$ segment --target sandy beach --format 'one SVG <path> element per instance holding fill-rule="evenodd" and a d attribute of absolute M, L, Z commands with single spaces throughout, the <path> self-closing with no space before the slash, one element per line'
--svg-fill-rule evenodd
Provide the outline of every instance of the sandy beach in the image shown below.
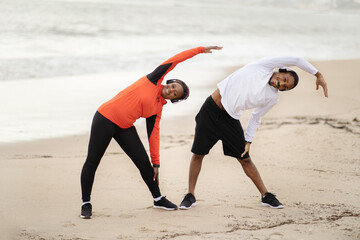
<path fill-rule="evenodd" d="M 360 240 L 360 91 L 358 70 L 360 66 L 360 0 L 354 0 L 275 0 L 156 0 L 0 0 L 0 10 L 0 239 L 9 240 L 136 240 L 140 239 L 159 240 L 221 239 L 262 240 Z M 178 78 L 186 81 L 191 90 L 189 100 L 175 105 L 165 104 L 161 125 L 161 154 L 160 186 L 162 194 L 178 205 L 187 191 L 188 171 L 195 125 L 194 118 L 203 102 L 216 88 L 216 84 L 242 65 L 263 57 L 278 55 L 293 55 L 305 57 L 322 73 L 328 84 L 330 98 L 324 98 L 322 90 L 316 91 L 313 76 L 301 71 L 299 85 L 292 92 L 280 92 L 280 102 L 266 114 L 255 136 L 250 153 L 269 191 L 274 192 L 286 208 L 277 210 L 261 206 L 260 194 L 235 159 L 223 156 L 221 143 L 216 144 L 204 161 L 196 190 L 198 205 L 190 210 L 166 211 L 152 208 L 152 197 L 132 162 L 113 140 L 110 145 L 97 171 L 92 193 L 93 219 L 85 221 L 79 217 L 81 205 L 80 172 L 86 157 L 91 120 L 98 106 L 175 54 L 190 48 L 212 45 L 224 46 L 223 50 L 208 54 L 201 54 L 182 63 L 167 75 L 165 79 Z M 145 120 L 141 118 L 135 125 L 146 149 L 148 149 Z M 251 110 L 241 116 L 242 125 L 245 129 Z"/>
<path fill-rule="evenodd" d="M 312 62 L 323 74 L 328 83 L 329 98 L 323 97 L 322 90 L 315 91 L 314 77 L 301 71 L 301 84 L 292 92 L 280 94 L 280 101 L 266 116 L 256 134 L 251 150 L 251 155 L 268 189 L 276 194 L 285 207 L 279 211 L 261 206 L 259 193 L 244 173 L 239 163 L 234 159 L 223 156 L 221 144 L 217 144 L 205 159 L 196 190 L 198 205 L 190 210 L 166 211 L 152 208 L 152 199 L 135 166 L 113 140 L 97 171 L 92 197 L 93 209 L 93 220 L 84 220 L 79 217 L 81 201 L 80 172 L 87 153 L 88 134 L 26 142 L 0 144 L 0 191 L 2 195 L 0 202 L 0 225 L 1 239 L 79 239 L 177 239 L 253 239 L 352 240 L 360 238 L 360 209 L 359 205 L 360 163 L 360 92 L 356 70 L 360 64 L 360 60 Z M 160 186 L 163 194 L 178 205 L 187 191 L 188 168 L 191 155 L 190 150 L 194 133 L 194 113 L 187 116 L 167 118 L 161 122 L 161 155 Z M 147 149 L 146 128 L 140 123 L 138 131 Z M 216 80 L 204 90 L 209 96 L 215 88 Z M 241 118 L 242 124 L 246 125 L 248 113 Z M 229 73 L 224 70 L 224 77 Z"/>

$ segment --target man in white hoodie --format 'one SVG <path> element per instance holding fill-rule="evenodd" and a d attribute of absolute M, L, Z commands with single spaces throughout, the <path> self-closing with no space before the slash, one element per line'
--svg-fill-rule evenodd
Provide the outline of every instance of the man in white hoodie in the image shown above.
<path fill-rule="evenodd" d="M 285 91 L 293 89 L 297 84 L 299 80 L 297 73 L 292 69 L 286 67 L 291 66 L 296 66 L 309 73 L 316 76 L 316 90 L 320 86 L 323 88 L 325 97 L 328 97 L 327 85 L 322 75 L 317 69 L 304 59 L 299 57 L 286 56 L 282 57 L 265 58 L 255 62 L 246 65 L 233 73 L 224 80 L 218 83 L 217 88 L 213 94 L 207 98 L 196 117 L 196 127 L 193 145 L 191 150 L 193 154 L 190 165 L 188 193 L 184 198 L 180 205 L 180 209 L 189 209 L 197 204 L 194 192 L 198 176 L 200 172 L 204 156 L 208 154 L 210 150 L 218 140 L 222 141 L 224 154 L 228 156 L 235 157 L 241 164 L 245 173 L 253 182 L 261 194 L 262 205 L 274 208 L 283 208 L 283 206 L 274 195 L 267 190 L 256 167 L 252 161 L 249 154 L 250 150 L 250 145 L 263 116 L 278 102 L 278 91 Z M 239 120 L 241 112 L 248 109 L 254 109 L 249 120 L 245 136 Z M 280 71 L 276 71 L 277 67 Z"/>

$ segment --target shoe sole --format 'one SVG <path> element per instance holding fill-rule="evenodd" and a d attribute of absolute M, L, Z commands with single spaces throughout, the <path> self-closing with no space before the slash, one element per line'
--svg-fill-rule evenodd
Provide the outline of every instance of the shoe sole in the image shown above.
<path fill-rule="evenodd" d="M 180 206 L 179 209 L 183 210 L 187 210 L 191 208 L 192 208 L 192 207 L 197 205 L 196 202 L 194 203 L 190 206 L 188 207 L 184 206 Z"/>
<path fill-rule="evenodd" d="M 85 216 L 81 215 L 79 216 L 83 219 L 91 219 L 93 217 L 91 216 Z"/>
<path fill-rule="evenodd" d="M 157 206 L 153 205 L 153 208 L 157 208 L 166 210 L 169 211 L 173 211 L 178 209 L 176 208 L 168 208 L 160 206 Z"/>
<path fill-rule="evenodd" d="M 281 209 L 285 207 L 282 205 L 280 205 L 276 207 L 266 203 L 262 203 L 262 206 L 265 206 L 276 209 Z"/>

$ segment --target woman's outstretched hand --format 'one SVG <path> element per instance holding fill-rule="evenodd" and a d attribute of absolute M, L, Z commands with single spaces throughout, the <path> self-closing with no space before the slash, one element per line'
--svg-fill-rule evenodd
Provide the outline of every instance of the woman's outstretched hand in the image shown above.
<path fill-rule="evenodd" d="M 205 53 L 212 53 L 212 50 L 220 50 L 224 47 L 214 46 L 207 46 L 209 47 L 205 47 Z"/>

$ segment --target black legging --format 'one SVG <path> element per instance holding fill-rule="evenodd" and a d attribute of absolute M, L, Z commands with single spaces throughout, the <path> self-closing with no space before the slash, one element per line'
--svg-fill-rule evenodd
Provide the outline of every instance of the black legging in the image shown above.
<path fill-rule="evenodd" d="M 156 198 L 161 196 L 157 181 L 153 181 L 154 171 L 150 163 L 149 158 L 134 126 L 126 129 L 121 128 L 103 116 L 98 112 L 95 113 L 92 124 L 87 157 L 82 169 L 81 178 L 82 198 L 83 202 L 90 201 L 90 197 L 96 170 L 112 138 L 114 138 L 127 155 L 131 158 L 134 163 L 139 170 L 143 179 L 147 185 L 153 197 Z"/>

